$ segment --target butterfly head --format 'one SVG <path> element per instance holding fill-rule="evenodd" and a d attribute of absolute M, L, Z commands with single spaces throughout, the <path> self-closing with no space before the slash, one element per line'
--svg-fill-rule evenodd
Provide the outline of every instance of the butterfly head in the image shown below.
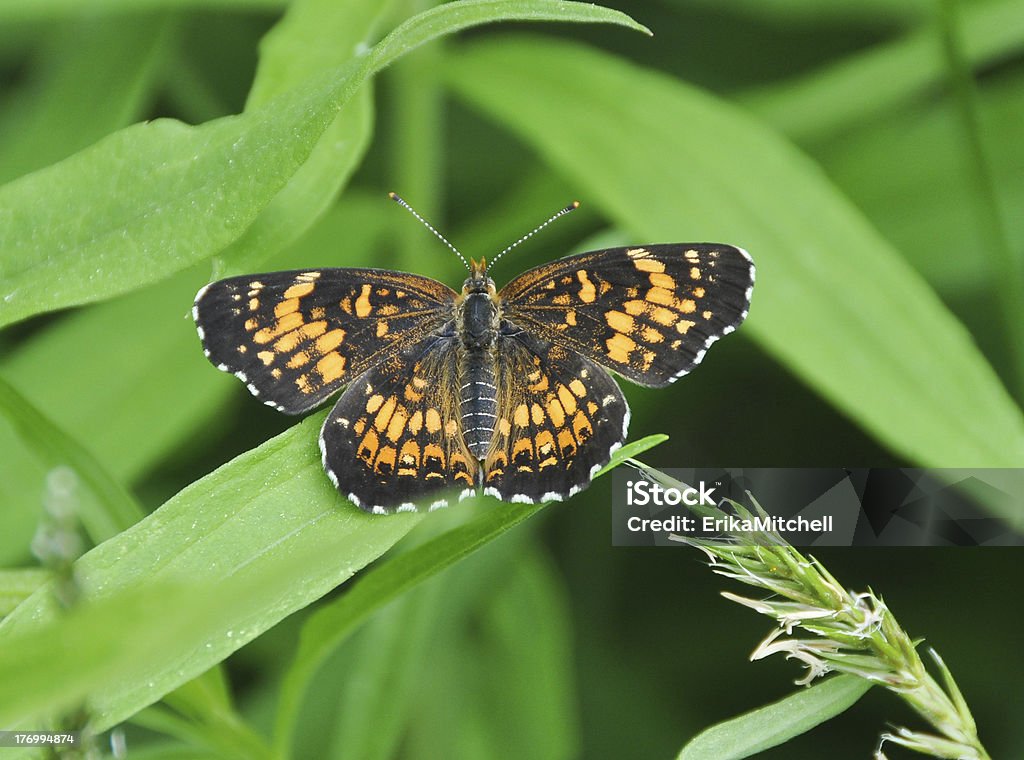
<path fill-rule="evenodd" d="M 463 290 L 462 292 L 464 296 L 473 293 L 484 293 L 490 295 L 494 295 L 496 291 L 494 281 L 487 275 L 487 265 L 486 258 L 481 258 L 479 262 L 470 258 L 470 276 L 464 281 Z"/>

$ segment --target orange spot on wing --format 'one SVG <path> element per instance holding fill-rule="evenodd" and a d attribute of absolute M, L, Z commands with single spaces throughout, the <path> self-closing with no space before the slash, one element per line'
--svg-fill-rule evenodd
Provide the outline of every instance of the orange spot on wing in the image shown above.
<path fill-rule="evenodd" d="M 640 258 L 635 258 L 633 262 L 635 267 L 640 271 L 655 273 L 660 273 L 665 271 L 665 267 L 664 263 L 655 259 L 648 257 L 644 257 Z"/>
<path fill-rule="evenodd" d="M 296 299 L 296 306 L 297 304 L 297 300 L 313 292 L 315 285 L 311 282 L 302 282 L 291 286 L 285 291 L 284 296 L 285 299 Z"/>
<path fill-rule="evenodd" d="M 393 414 L 387 428 L 387 435 L 390 440 L 397 442 L 405 429 L 408 418 L 406 410 L 400 407 Z"/>
<path fill-rule="evenodd" d="M 272 326 L 263 328 L 257 331 L 253 337 L 254 341 L 261 344 L 265 344 L 286 333 L 296 329 L 302 325 L 303 319 L 301 315 L 297 312 L 292 312 L 279 320 Z"/>
<path fill-rule="evenodd" d="M 292 351 L 302 342 L 316 338 L 325 332 L 327 324 L 326 321 L 318 321 L 302 325 L 284 335 L 274 343 L 274 351 L 281 353 L 288 353 Z M 297 312 L 287 316 L 283 319 L 287 319 L 292 316 L 301 317 Z"/>
<path fill-rule="evenodd" d="M 649 276 L 650 283 L 654 286 L 674 290 L 676 286 L 675 281 L 673 277 L 663 272 L 652 272 Z"/>
<path fill-rule="evenodd" d="M 346 359 L 334 351 L 322 357 L 317 363 L 316 369 L 325 384 L 333 382 L 343 377 Z"/>
<path fill-rule="evenodd" d="M 657 323 L 666 326 L 671 326 L 675 324 L 678 318 L 676 314 L 670 310 L 663 307 L 656 307 L 651 314 L 651 318 Z"/>
<path fill-rule="evenodd" d="M 355 306 L 355 312 L 356 316 L 363 318 L 369 315 L 372 311 L 372 306 L 369 299 L 369 295 L 372 287 L 368 284 L 364 284 L 362 288 L 360 296 L 356 299 Z"/>
<path fill-rule="evenodd" d="M 597 293 L 595 286 L 590 280 L 588 274 L 585 270 L 578 270 L 576 274 L 581 286 L 578 295 L 581 300 L 586 303 L 590 303 L 595 300 Z"/>
<path fill-rule="evenodd" d="M 645 298 L 648 302 L 666 306 L 671 306 L 675 305 L 675 298 L 672 292 L 666 289 L 658 287 L 653 287 L 646 292 Z"/>
<path fill-rule="evenodd" d="M 554 398 L 550 398 L 547 402 L 546 408 L 553 425 L 557 428 L 561 427 L 564 423 L 565 419 L 565 410 L 559 401 Z"/>
<path fill-rule="evenodd" d="M 374 427 L 379 431 L 383 432 L 386 428 L 394 412 L 397 405 L 397 400 L 394 396 L 390 396 L 385 402 L 378 411 L 374 421 Z"/>
<path fill-rule="evenodd" d="M 613 361 L 623 364 L 629 364 L 629 354 L 636 348 L 636 343 L 627 336 L 617 333 L 606 341 L 609 358 Z"/>
<path fill-rule="evenodd" d="M 299 300 L 296 298 L 282 300 L 275 306 L 274 311 L 275 317 L 280 318 L 298 310 L 299 306 Z"/>
<path fill-rule="evenodd" d="M 343 329 L 338 328 L 325 333 L 317 338 L 315 345 L 318 353 L 325 354 L 333 350 L 343 342 L 346 334 Z"/>
<path fill-rule="evenodd" d="M 659 343 L 664 340 L 664 336 L 661 332 L 654 328 L 646 325 L 641 332 L 641 336 L 643 340 L 649 343 Z"/>
<path fill-rule="evenodd" d="M 373 462 L 379 449 L 379 440 L 377 434 L 373 429 L 369 429 L 363 437 L 357 450 L 357 457 L 368 463 Z"/>
<path fill-rule="evenodd" d="M 573 414 L 577 408 L 577 403 L 575 397 L 566 386 L 560 385 L 557 391 L 560 402 L 567 415 Z"/>
<path fill-rule="evenodd" d="M 635 322 L 632 316 L 618 311 L 609 311 L 604 314 L 606 323 L 614 330 L 624 333 L 629 333 L 633 331 L 635 327 Z"/>

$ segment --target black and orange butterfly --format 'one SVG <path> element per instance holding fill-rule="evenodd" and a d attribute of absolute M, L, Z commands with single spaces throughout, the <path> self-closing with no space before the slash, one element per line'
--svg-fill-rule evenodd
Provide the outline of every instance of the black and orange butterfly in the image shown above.
<path fill-rule="evenodd" d="M 680 243 L 612 248 L 574 255 L 530 269 L 497 291 L 485 260 L 468 262 L 470 273 L 459 293 L 432 279 L 404 272 L 349 268 L 311 269 L 232 277 L 208 285 L 197 293 L 192 313 L 207 357 L 221 370 L 235 374 L 263 402 L 287 414 L 305 413 L 345 387 L 323 426 L 319 439 L 324 467 L 332 483 L 355 504 L 375 514 L 446 505 L 452 488 L 459 499 L 480 491 L 511 503 L 562 500 L 583 489 L 626 438 L 630 409 L 608 369 L 640 385 L 663 387 L 695 368 L 715 341 L 736 329 L 748 314 L 755 268 L 747 252 L 728 244 Z M 574 203 L 540 226 L 577 207 Z"/>

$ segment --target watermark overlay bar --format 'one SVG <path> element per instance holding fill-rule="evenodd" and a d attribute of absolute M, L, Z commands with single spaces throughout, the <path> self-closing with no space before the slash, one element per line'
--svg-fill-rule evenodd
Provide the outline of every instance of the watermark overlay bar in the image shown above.
<path fill-rule="evenodd" d="M 624 465 L 613 472 L 613 546 L 683 546 L 678 537 L 710 538 L 739 533 L 774 534 L 795 546 L 1024 546 L 1024 469 L 827 468 L 682 468 L 661 470 L 670 480 L 660 482 L 644 471 Z M 739 516 L 729 503 L 735 501 L 753 514 Z"/>

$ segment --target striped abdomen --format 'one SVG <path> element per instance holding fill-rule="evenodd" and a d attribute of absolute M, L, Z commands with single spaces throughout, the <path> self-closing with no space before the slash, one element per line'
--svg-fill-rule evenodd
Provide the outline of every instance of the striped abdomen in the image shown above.
<path fill-rule="evenodd" d="M 470 453 L 478 459 L 484 459 L 489 448 L 496 424 L 496 387 L 493 358 L 486 348 L 467 351 L 462 367 L 460 395 L 463 434 Z"/>

